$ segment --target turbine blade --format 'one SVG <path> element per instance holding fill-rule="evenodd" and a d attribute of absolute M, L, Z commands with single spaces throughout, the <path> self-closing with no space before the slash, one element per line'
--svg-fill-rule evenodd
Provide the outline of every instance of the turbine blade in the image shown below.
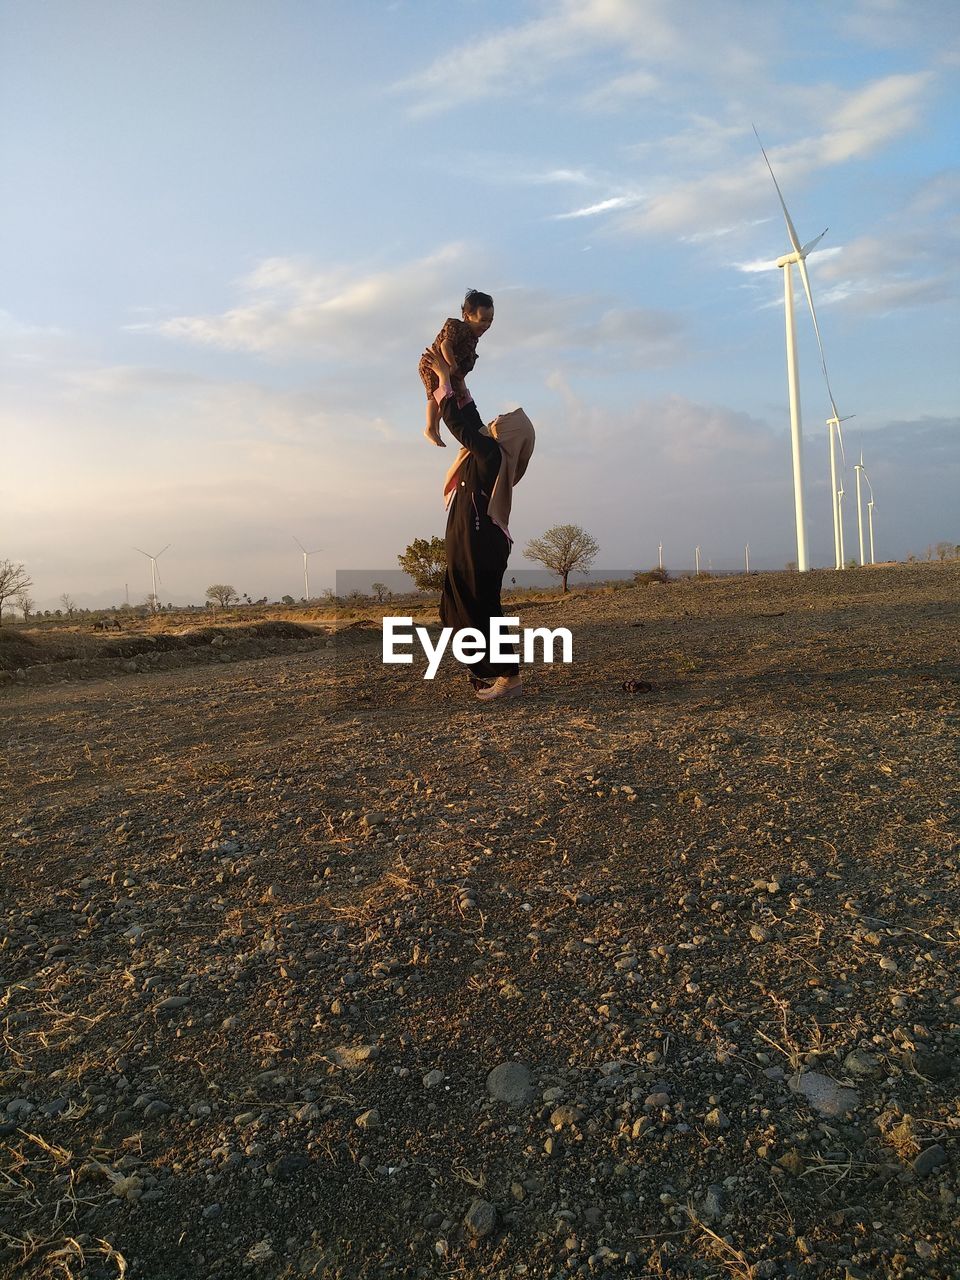
<path fill-rule="evenodd" d="M 132 549 L 138 550 L 139 553 L 145 555 L 148 559 L 153 558 L 149 554 L 137 547 L 133 547 Z"/>
<path fill-rule="evenodd" d="M 838 424 L 838 436 L 840 433 L 839 423 L 840 419 L 829 381 L 822 342 L 815 310 L 805 260 L 801 257 L 797 265 L 799 269 L 814 327 L 820 356 L 822 369 L 834 418 Z"/>
<path fill-rule="evenodd" d="M 800 251 L 804 257 L 821 241 L 826 234 L 829 228 L 825 228 L 823 232 L 805 245 Z"/>
<path fill-rule="evenodd" d="M 295 542 L 304 554 L 307 554 L 305 549 L 298 539 L 294 536 L 292 536 Z"/>
<path fill-rule="evenodd" d="M 770 162 L 754 125 L 754 129 L 762 154 L 775 186 L 784 215 L 793 250 L 799 254 L 803 252 L 800 244 L 798 235 L 788 211 L 781 191 Z"/>
<path fill-rule="evenodd" d="M 158 554 L 156 558 L 159 559 L 159 555 L 160 556 L 165 553 L 166 550 L 169 549 L 172 544 L 167 544 Z"/>

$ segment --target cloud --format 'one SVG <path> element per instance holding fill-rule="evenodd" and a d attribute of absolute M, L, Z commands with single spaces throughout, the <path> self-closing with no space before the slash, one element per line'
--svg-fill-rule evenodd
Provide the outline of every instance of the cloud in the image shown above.
<path fill-rule="evenodd" d="M 526 366 L 538 356 L 551 360 L 561 351 L 568 364 L 588 365 L 597 370 L 613 367 L 659 367 L 679 358 L 684 353 L 687 331 L 681 314 L 661 309 L 619 307 L 605 295 L 564 295 L 551 290 L 514 287 L 499 292 L 503 300 L 495 325 L 483 342 L 489 345 L 490 356 L 505 366 Z"/>
<path fill-rule="evenodd" d="M 395 87 L 411 99 L 413 113 L 420 115 L 455 108 L 490 96 L 520 95 L 540 85 L 565 66 L 601 52 L 614 52 L 634 65 L 585 95 L 585 105 L 606 110 L 662 88 L 664 67 L 698 67 L 708 73 L 739 77 L 757 74 L 763 56 L 736 37 L 736 11 L 751 8 L 729 0 L 722 13 L 708 0 L 687 0 L 682 14 L 667 0 L 554 0 L 541 4 L 542 16 L 448 50 L 428 67 Z M 755 32 L 764 24 L 754 21 Z"/>
<path fill-rule="evenodd" d="M 553 215 L 554 220 L 578 219 L 595 216 L 614 209 L 634 206 L 644 198 L 640 195 L 620 195 L 608 198 L 596 203 L 568 212 Z"/>
<path fill-rule="evenodd" d="M 240 284 L 241 302 L 220 315 L 180 316 L 145 327 L 172 339 L 234 351 L 281 356 L 310 354 L 314 357 L 335 356 L 362 364 L 372 351 L 398 350 L 410 342 L 410 333 L 419 329 L 431 339 L 447 315 L 457 312 L 451 280 L 461 278 L 469 256 L 472 270 L 477 267 L 477 254 L 469 255 L 462 244 L 448 244 L 419 260 L 384 271 L 352 275 L 346 269 L 319 271 L 304 260 L 277 257 L 264 260 Z"/>
<path fill-rule="evenodd" d="M 926 71 L 905 75 L 890 75 L 848 92 L 835 89 L 825 96 L 832 106 L 825 128 L 790 143 L 766 148 L 789 207 L 793 192 L 819 170 L 865 157 L 916 127 L 934 84 L 933 74 Z M 618 219 L 620 229 L 635 234 L 705 235 L 717 228 L 755 218 L 776 196 L 761 156 L 731 155 L 728 148 L 722 153 L 723 167 L 678 182 L 667 174 L 649 179 L 653 192 L 634 211 Z M 739 131 L 748 149 L 753 147 L 750 131 L 745 124 Z M 738 131 L 723 131 L 730 142 Z"/>

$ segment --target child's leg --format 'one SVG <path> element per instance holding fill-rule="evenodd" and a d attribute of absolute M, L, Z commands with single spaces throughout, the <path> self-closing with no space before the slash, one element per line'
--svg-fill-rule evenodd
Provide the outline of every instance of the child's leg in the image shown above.
<path fill-rule="evenodd" d="M 425 436 L 430 442 L 440 447 L 446 447 L 445 442 L 441 439 L 439 429 L 440 408 L 434 397 L 430 396 L 427 401 Z"/>

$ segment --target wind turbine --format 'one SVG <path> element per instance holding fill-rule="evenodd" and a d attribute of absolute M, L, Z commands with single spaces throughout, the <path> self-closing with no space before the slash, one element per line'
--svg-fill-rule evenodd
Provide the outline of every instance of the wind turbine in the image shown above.
<path fill-rule="evenodd" d="M 873 515 L 875 504 L 874 496 L 871 483 L 865 469 L 863 472 L 863 478 L 867 485 L 870 493 L 870 498 L 867 504 L 870 554 L 870 561 L 871 565 L 875 564 L 873 521 Z"/>
<path fill-rule="evenodd" d="M 157 566 L 157 562 L 159 558 L 173 544 L 168 544 L 155 556 L 151 555 L 140 549 L 135 547 L 131 548 L 136 550 L 141 554 L 145 555 L 151 562 L 152 584 L 152 603 L 153 611 L 156 612 L 158 607 L 157 585 L 161 581 Z"/>
<path fill-rule="evenodd" d="M 863 520 L 861 498 L 861 476 L 864 471 L 862 448 L 859 463 L 855 464 L 856 478 L 857 510 L 857 516 L 859 540 L 860 564 L 862 568 L 865 564 Z"/>
<path fill-rule="evenodd" d="M 698 544 L 695 549 L 696 576 L 700 576 L 700 565 L 701 549 Z"/>
<path fill-rule="evenodd" d="M 830 385 L 806 264 L 806 257 L 825 235 L 827 229 L 805 245 L 801 244 L 769 160 L 754 125 L 754 131 L 779 198 L 793 251 L 779 258 L 776 265 L 784 271 L 786 346 L 792 444 L 798 556 L 798 571 L 804 571 L 808 569 L 802 474 L 802 435 L 797 357 L 794 324 L 792 267 L 797 265 L 806 296 L 817 340 L 821 363 L 833 414 L 827 421 L 830 428 L 830 448 L 835 544 L 838 550 L 842 539 L 837 483 L 833 433 L 835 427 L 843 456 L 842 436 L 839 423 L 846 419 L 839 416 Z M 842 559 L 838 557 L 837 569 L 842 567 Z"/>
<path fill-rule="evenodd" d="M 838 417 L 831 396 L 831 403 L 835 413 L 827 422 L 829 437 L 829 448 L 835 543 L 836 569 L 842 569 L 844 565 L 844 556 L 841 502 L 843 494 L 842 476 L 838 487 L 837 476 L 835 444 L 839 439 L 841 462 L 845 464 L 845 460 L 840 423 L 856 415 L 848 415 L 843 418 Z"/>
<path fill-rule="evenodd" d="M 294 535 L 293 539 L 300 549 L 303 554 L 303 562 L 305 593 L 305 600 L 309 602 L 310 598 L 308 570 L 308 557 L 322 549 L 318 549 L 308 552 Z"/>
<path fill-rule="evenodd" d="M 749 558 L 750 548 L 748 542 L 745 546 L 745 563 L 746 573 L 749 574 L 750 570 L 750 563 Z"/>
<path fill-rule="evenodd" d="M 873 555 L 873 508 L 878 506 L 873 497 L 873 486 L 867 473 L 867 468 L 863 464 L 863 449 L 860 449 L 860 460 L 856 465 L 856 517 L 860 531 L 860 563 L 864 564 L 863 543 L 863 516 L 860 511 L 860 478 L 862 474 L 870 492 L 870 499 L 867 505 L 867 521 L 870 543 L 870 564 L 876 564 L 877 562 Z"/>

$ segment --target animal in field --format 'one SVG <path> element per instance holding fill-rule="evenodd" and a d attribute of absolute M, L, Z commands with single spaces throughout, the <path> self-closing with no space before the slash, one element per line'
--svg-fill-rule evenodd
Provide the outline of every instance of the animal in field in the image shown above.
<path fill-rule="evenodd" d="M 115 618 L 102 618 L 96 620 L 93 625 L 94 631 L 101 631 L 105 632 L 111 630 L 122 631 L 122 627 L 120 621 Z"/>

